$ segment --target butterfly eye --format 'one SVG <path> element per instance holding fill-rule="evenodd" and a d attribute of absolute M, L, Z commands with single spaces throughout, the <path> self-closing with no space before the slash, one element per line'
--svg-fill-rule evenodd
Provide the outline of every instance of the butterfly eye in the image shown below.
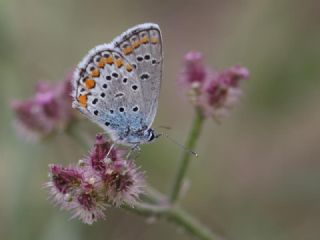
<path fill-rule="evenodd" d="M 153 130 L 151 129 L 149 129 L 148 132 L 149 137 L 148 141 L 150 142 L 154 139 L 155 139 L 156 136 L 155 135 Z"/>

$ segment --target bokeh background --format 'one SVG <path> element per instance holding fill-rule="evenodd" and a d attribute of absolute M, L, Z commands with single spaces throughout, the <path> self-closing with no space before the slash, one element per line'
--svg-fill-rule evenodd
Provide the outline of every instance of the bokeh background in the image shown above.
<path fill-rule="evenodd" d="M 109 209 L 107 220 L 88 227 L 76 220 L 69 221 L 69 213 L 60 211 L 47 201 L 47 193 L 41 186 L 47 179 L 47 164 L 52 163 L 74 163 L 88 151 L 66 136 L 60 135 L 43 143 L 32 144 L 19 138 L 12 126 L 14 117 L 9 107 L 10 100 L 27 98 L 33 94 L 34 84 L 39 80 L 58 81 L 75 66 L 88 50 L 98 44 L 111 41 L 114 37 L 133 25 L 145 22 L 156 22 L 162 27 L 165 56 L 163 86 L 155 125 L 171 125 L 170 135 L 180 142 L 184 142 L 192 120 L 193 110 L 180 94 L 176 82 L 177 75 L 181 67 L 183 54 L 190 50 L 198 50 L 204 53 L 206 63 L 219 70 L 238 63 L 248 67 L 251 73 L 251 79 L 243 84 L 244 95 L 241 102 L 220 126 L 208 120 L 197 148 L 200 157 L 192 162 L 188 175 L 191 185 L 182 202 L 183 206 L 209 227 L 225 233 L 231 239 L 258 240 L 315 240 L 320 238 L 320 113 L 319 109 L 320 95 L 320 3 L 316 0 L 264 0 L 198 1 L 187 0 L 171 1 L 125 0 L 109 1 L 57 0 L 53 1 L 27 0 L 0 1 L 0 70 L 1 74 L 0 99 L 0 239 L 33 239 L 31 240 L 76 239 L 193 239 L 172 225 L 162 221 L 152 224 L 142 218 L 118 209 Z M 149 182 L 164 192 L 169 192 L 181 150 L 166 140 L 162 139 L 153 144 L 144 146 L 138 162 L 147 173 Z M 93 134 L 101 130 L 85 120 L 86 127 Z"/>

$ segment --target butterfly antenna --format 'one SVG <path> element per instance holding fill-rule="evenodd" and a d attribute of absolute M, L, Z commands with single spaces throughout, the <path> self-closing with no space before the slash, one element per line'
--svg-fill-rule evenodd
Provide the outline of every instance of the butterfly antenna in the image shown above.
<path fill-rule="evenodd" d="M 171 130 L 171 127 L 169 126 L 160 125 L 160 126 L 157 127 L 159 128 L 169 130 Z"/>
<path fill-rule="evenodd" d="M 178 142 L 174 139 L 172 138 L 167 134 L 163 132 L 158 134 L 160 135 L 158 136 L 164 136 L 169 140 L 178 146 L 185 151 L 195 156 L 196 157 L 198 157 L 198 154 L 194 151 L 186 148 L 185 146 Z"/>

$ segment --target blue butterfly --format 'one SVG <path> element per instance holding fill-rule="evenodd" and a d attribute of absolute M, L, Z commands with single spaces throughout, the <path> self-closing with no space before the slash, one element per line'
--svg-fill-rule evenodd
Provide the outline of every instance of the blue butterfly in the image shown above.
<path fill-rule="evenodd" d="M 77 109 L 92 121 L 96 123 L 106 131 L 115 143 L 131 146 L 136 146 L 150 142 L 158 136 L 151 127 L 156 114 L 161 83 L 163 58 L 161 30 L 157 24 L 146 23 L 131 28 L 119 36 L 114 39 L 111 43 L 99 45 L 89 51 L 89 52 L 78 65 L 74 73 L 72 82 L 73 88 L 73 107 Z"/>

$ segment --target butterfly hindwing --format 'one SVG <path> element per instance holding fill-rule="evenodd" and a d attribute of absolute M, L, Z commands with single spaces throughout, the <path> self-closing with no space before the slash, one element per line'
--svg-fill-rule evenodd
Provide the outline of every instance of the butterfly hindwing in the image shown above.
<path fill-rule="evenodd" d="M 115 50 L 108 45 L 100 45 L 89 52 L 88 56 L 80 63 L 78 68 L 74 75 L 74 106 L 79 109 L 82 113 L 105 129 L 110 133 L 115 133 L 121 136 L 126 130 L 128 124 L 133 128 L 140 128 L 140 118 L 144 118 L 138 113 L 145 112 L 144 105 L 141 105 L 139 99 L 142 99 L 141 87 L 135 70 L 122 53 Z"/>

